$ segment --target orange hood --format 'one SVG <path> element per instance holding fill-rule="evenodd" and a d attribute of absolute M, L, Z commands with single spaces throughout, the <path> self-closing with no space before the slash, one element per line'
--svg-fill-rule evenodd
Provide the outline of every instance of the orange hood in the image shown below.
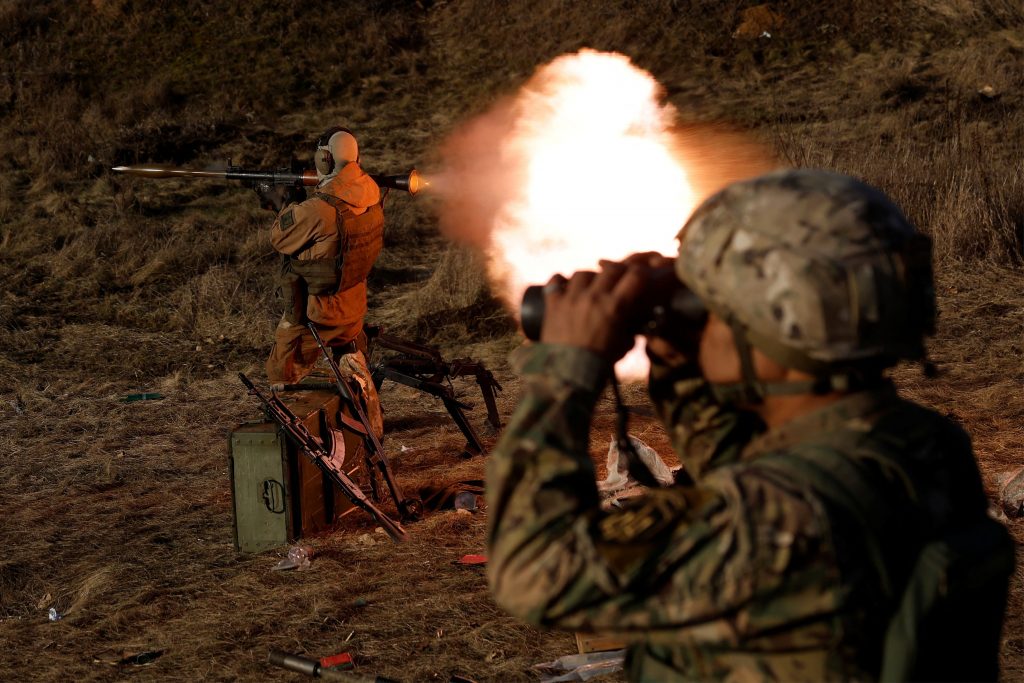
<path fill-rule="evenodd" d="M 381 196 L 380 189 L 370 176 L 363 171 L 357 162 L 351 162 L 346 165 L 336 174 L 324 180 L 317 186 L 318 190 L 339 198 L 350 205 L 359 208 L 367 208 L 379 202 Z"/>

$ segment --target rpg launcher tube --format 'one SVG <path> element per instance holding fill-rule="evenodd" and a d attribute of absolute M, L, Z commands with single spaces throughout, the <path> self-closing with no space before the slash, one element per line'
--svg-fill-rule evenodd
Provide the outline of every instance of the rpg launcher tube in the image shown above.
<path fill-rule="evenodd" d="M 274 170 L 252 169 L 230 166 L 225 170 L 199 170 L 173 167 L 161 164 L 140 164 L 142 165 L 118 166 L 110 169 L 115 172 L 151 179 L 162 179 L 178 177 L 238 180 L 250 185 L 263 182 L 275 185 L 304 186 L 316 186 L 320 181 L 314 169 L 298 170 L 282 169 Z M 414 195 L 430 184 L 413 168 L 408 173 L 391 175 L 377 174 L 370 174 L 371 178 L 381 187 L 399 190 Z"/>
<path fill-rule="evenodd" d="M 279 650 L 271 650 L 268 657 L 269 663 L 295 672 L 326 680 L 339 681 L 345 681 L 349 683 L 398 683 L 394 680 L 382 677 L 368 677 L 348 672 L 339 671 L 322 667 L 319 661 L 296 655 L 289 654 Z"/>

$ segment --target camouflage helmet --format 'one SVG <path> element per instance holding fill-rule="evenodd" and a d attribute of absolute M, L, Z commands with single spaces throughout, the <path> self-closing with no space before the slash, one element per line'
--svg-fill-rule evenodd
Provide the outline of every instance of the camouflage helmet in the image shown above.
<path fill-rule="evenodd" d="M 749 344 L 779 363 L 821 377 L 880 370 L 902 359 L 924 359 L 923 338 L 933 332 L 935 311 L 930 239 L 915 230 L 897 206 L 878 190 L 854 178 L 821 170 L 781 170 L 730 185 L 701 204 L 679 233 L 680 252 L 675 264 L 679 278 L 742 337 L 737 346 Z"/>

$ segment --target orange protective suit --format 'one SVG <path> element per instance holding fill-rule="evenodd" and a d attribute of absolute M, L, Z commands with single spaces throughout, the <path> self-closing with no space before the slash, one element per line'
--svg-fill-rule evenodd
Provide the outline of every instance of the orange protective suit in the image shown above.
<path fill-rule="evenodd" d="M 334 176 L 324 180 L 306 201 L 284 207 L 277 216 L 271 232 L 271 241 L 274 248 L 286 257 L 284 271 L 303 273 L 315 268 L 320 275 L 337 273 L 337 291 L 318 283 L 314 277 L 299 278 L 301 289 L 297 295 L 292 289 L 293 305 L 289 305 L 275 332 L 274 346 L 265 365 L 270 383 L 297 382 L 311 371 L 321 353 L 304 324 L 313 322 L 326 345 L 333 347 L 347 347 L 343 352 L 365 351 L 365 338 L 362 334 L 363 320 L 367 310 L 366 276 L 380 250 L 382 242 L 383 218 L 379 205 L 381 194 L 379 187 L 354 161 L 347 164 Z"/>

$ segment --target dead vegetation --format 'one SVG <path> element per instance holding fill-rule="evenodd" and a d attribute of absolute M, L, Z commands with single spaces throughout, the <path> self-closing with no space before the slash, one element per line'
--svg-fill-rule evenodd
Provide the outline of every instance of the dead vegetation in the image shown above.
<path fill-rule="evenodd" d="M 266 216 L 245 191 L 218 183 L 137 182 L 108 174 L 112 164 L 147 160 L 204 165 L 228 158 L 247 165 L 282 166 L 328 124 L 344 120 L 360 132 L 366 166 L 393 173 L 435 159 L 436 144 L 464 118 L 522 83 L 539 63 L 582 46 L 626 52 L 664 83 L 669 100 L 691 121 L 725 121 L 752 129 L 791 163 L 836 168 L 865 178 L 890 192 L 936 242 L 941 318 L 931 351 L 944 373 L 928 382 L 912 367 L 896 373 L 904 392 L 962 421 L 972 434 L 989 490 L 1019 461 L 1024 444 L 1022 247 L 1024 243 L 1024 9 L 1014 0 L 907 0 L 903 2 L 772 3 L 780 20 L 770 38 L 732 37 L 753 2 L 642 0 L 608 4 L 480 0 L 338 3 L 318 8 L 261 0 L 241 4 L 191 1 L 155 6 L 131 0 L 79 2 L 0 0 L 0 453 L 3 457 L 0 577 L 0 679 L 290 679 L 262 665 L 270 646 L 318 655 L 352 650 L 363 670 L 408 680 L 444 680 L 453 672 L 488 680 L 530 679 L 529 665 L 571 651 L 571 636 L 528 629 L 495 610 L 480 572 L 450 564 L 461 554 L 482 551 L 484 520 L 440 513 L 415 526 L 408 545 L 377 543 L 369 523 L 352 515 L 341 533 L 312 540 L 319 554 L 310 573 L 271 574 L 275 556 L 237 556 L 232 549 L 225 432 L 258 413 L 233 376 L 239 370 L 259 375 L 276 315 Z M 471 253 L 446 248 L 428 203 L 395 196 L 390 202 L 387 250 L 373 276 L 372 317 L 397 331 L 442 344 L 447 352 L 483 357 L 507 387 L 500 408 L 510 412 L 518 386 L 503 360 L 518 342 Z M 399 388 L 384 392 L 391 448 L 407 485 L 481 477 L 481 463 L 455 460 L 462 443 L 437 406 Z M 1024 680 L 1024 568 L 1018 568 L 1004 635 L 1003 679 Z M 93 655 L 106 650 L 167 650 L 147 668 L 93 663 Z M 611 419 L 602 403 L 593 452 L 602 458 Z M 160 392 L 161 401 L 124 403 L 118 398 L 135 391 Z M 657 443 L 658 428 L 642 421 L 641 436 Z M 60 623 L 46 621 L 51 605 L 66 615 Z"/>

